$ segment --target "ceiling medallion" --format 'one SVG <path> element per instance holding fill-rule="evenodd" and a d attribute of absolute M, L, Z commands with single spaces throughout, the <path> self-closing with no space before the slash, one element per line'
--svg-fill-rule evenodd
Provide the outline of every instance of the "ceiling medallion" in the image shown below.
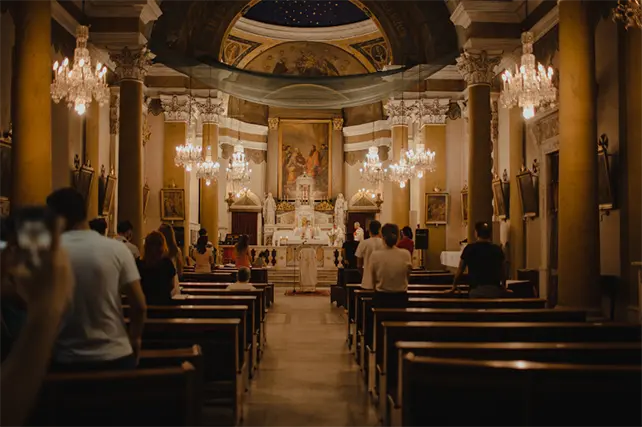
<path fill-rule="evenodd" d="M 536 59 L 533 53 L 533 44 L 534 38 L 532 32 L 523 32 L 522 36 L 523 54 L 521 58 L 521 65 L 515 71 L 514 75 L 508 70 L 502 73 L 503 89 L 500 98 L 503 107 L 510 108 L 517 106 L 522 108 L 524 118 L 529 119 L 535 116 L 535 108 L 545 105 L 555 103 L 557 96 L 557 91 L 552 81 L 553 74 L 553 70 L 550 66 L 546 70 L 541 63 L 536 64 Z"/>
<path fill-rule="evenodd" d="M 622 22 L 627 30 L 634 27 L 642 28 L 642 5 L 640 0 L 619 0 L 617 5 L 613 10 L 613 19 L 616 23 L 618 20 Z"/>
<path fill-rule="evenodd" d="M 71 69 L 69 59 L 65 58 L 61 64 L 57 61 L 53 64 L 54 79 L 50 87 L 51 96 L 54 103 L 59 103 L 62 99 L 66 99 L 69 108 L 73 107 L 78 115 L 83 115 L 86 111 L 87 107 L 92 101 L 92 97 L 102 106 L 109 100 L 110 92 L 105 79 L 107 68 L 99 62 L 92 68 L 90 55 L 87 46 L 88 34 L 89 30 L 87 26 L 79 25 L 76 30 L 76 47 L 74 51 L 74 59 Z"/>

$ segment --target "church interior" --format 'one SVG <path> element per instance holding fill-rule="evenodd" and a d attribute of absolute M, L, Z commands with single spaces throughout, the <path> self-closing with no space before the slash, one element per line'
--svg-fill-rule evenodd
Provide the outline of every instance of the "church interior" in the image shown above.
<path fill-rule="evenodd" d="M 143 302 L 144 330 L 136 369 L 128 371 L 47 372 L 48 355 L 31 396 L 20 401 L 26 408 L 16 422 L 31 425 L 307 425 L 311 426 L 528 425 L 641 425 L 642 373 L 642 3 L 638 0 L 36 0 L 2 2 L 0 20 L 0 206 L 3 245 L 22 247 L 20 230 L 4 230 L 25 207 L 50 205 L 52 192 L 70 187 L 83 198 L 86 220 L 101 220 L 105 237 L 122 239 L 142 256 L 136 261 L 141 274 L 149 239 L 169 225 L 181 262 L 173 261 L 176 291 L 169 303 Z M 377 237 L 372 224 L 393 224 L 410 232 L 412 248 L 403 307 L 381 307 L 376 301 L 382 290 L 364 285 L 368 259 L 359 248 Z M 488 240 L 502 251 L 502 298 L 472 298 L 475 280 L 464 254 L 480 238 L 479 223 L 491 231 Z M 2 277 L 2 333 L 16 341 L 1 367 L 16 368 L 20 337 L 5 332 L 5 303 L 14 300 Z M 125 292 L 119 323 L 135 325 L 133 296 Z M 251 266 L 251 290 L 229 290 Z M 2 395 L 11 395 L 16 383 L 2 380 Z M 74 304 L 78 304 L 79 276 L 75 272 Z M 206 272 L 199 270 L 199 254 L 206 254 Z M 13 269 L 8 254 L 1 269 Z M 26 302 L 27 319 L 36 311 Z M 459 281 L 463 291 L 449 291 Z"/>

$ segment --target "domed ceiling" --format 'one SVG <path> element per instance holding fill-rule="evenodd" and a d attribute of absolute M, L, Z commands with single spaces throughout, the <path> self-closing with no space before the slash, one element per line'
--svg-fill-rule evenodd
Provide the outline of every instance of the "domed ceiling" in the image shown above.
<path fill-rule="evenodd" d="M 369 19 L 365 12 L 349 0 L 326 0 L 320 1 L 298 0 L 264 0 L 259 2 L 243 14 L 245 18 L 268 24 L 293 27 L 329 27 L 356 23 Z"/>

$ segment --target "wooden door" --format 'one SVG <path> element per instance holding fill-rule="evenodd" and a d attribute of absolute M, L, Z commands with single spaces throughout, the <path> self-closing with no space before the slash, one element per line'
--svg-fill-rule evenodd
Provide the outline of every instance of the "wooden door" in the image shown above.
<path fill-rule="evenodd" d="M 258 232 L 257 223 L 258 216 L 257 212 L 232 212 L 232 234 L 247 234 L 249 237 L 249 245 L 256 245 Z"/>

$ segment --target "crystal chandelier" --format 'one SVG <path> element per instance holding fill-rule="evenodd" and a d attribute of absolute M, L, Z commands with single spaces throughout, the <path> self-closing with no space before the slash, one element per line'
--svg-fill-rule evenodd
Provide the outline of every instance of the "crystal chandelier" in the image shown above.
<path fill-rule="evenodd" d="M 508 108 L 518 106 L 522 108 L 524 119 L 531 119 L 535 114 L 535 108 L 539 107 L 546 104 L 554 103 L 557 95 L 557 91 L 552 81 L 553 73 L 552 67 L 545 68 L 540 62 L 535 67 L 536 59 L 533 53 L 533 44 L 534 38 L 532 32 L 523 32 L 522 36 L 523 54 L 521 58 L 521 66 L 515 70 L 514 76 L 508 69 L 502 74 L 503 88 L 500 98 L 503 107 Z"/>
<path fill-rule="evenodd" d="M 249 163 L 246 159 L 243 146 L 240 141 L 235 144 L 233 153 L 226 171 L 227 180 L 232 184 L 234 190 L 238 195 L 241 191 L 245 190 L 250 181 L 251 171 L 249 167 Z"/>
<path fill-rule="evenodd" d="M 617 5 L 613 10 L 613 19 L 616 23 L 618 20 L 623 22 L 627 30 L 633 27 L 642 28 L 642 5 L 640 0 L 619 0 Z"/>
<path fill-rule="evenodd" d="M 435 169 L 435 152 L 428 150 L 426 152 L 424 144 L 418 143 L 415 150 L 408 150 L 406 153 L 406 157 L 410 165 L 413 166 L 417 174 L 417 178 L 423 178 L 425 172 L 433 172 Z"/>
<path fill-rule="evenodd" d="M 83 115 L 93 98 L 102 106 L 109 100 L 110 92 L 105 79 L 107 68 L 99 62 L 92 69 L 90 53 L 87 48 L 88 32 L 88 26 L 79 25 L 76 31 L 76 47 L 74 51 L 74 60 L 71 69 L 69 59 L 65 58 L 61 65 L 57 60 L 53 65 L 54 77 L 50 90 L 53 101 L 57 103 L 66 98 L 69 109 L 73 106 L 78 115 Z"/>
<path fill-rule="evenodd" d="M 196 166 L 196 178 L 204 180 L 207 186 L 210 186 L 212 181 L 217 181 L 220 168 L 220 163 L 212 161 L 211 152 L 211 147 L 208 147 L 205 161 L 199 162 Z"/>
<path fill-rule="evenodd" d="M 390 165 L 388 169 L 388 178 L 390 181 L 398 183 L 400 188 L 406 188 L 406 182 L 414 177 L 416 173 L 414 166 L 408 162 L 406 154 L 403 150 L 400 153 L 400 158 L 398 162 Z"/>
<path fill-rule="evenodd" d="M 191 171 L 193 167 L 197 166 L 198 164 L 202 162 L 202 148 L 199 146 L 193 145 L 189 139 L 186 144 L 182 145 L 176 147 L 176 152 L 174 160 L 177 167 L 183 167 L 187 172 Z"/>
<path fill-rule="evenodd" d="M 363 164 L 363 167 L 359 169 L 361 176 L 361 178 L 371 184 L 378 185 L 385 179 L 386 170 L 383 167 L 378 154 L 378 147 L 374 146 L 369 148 L 366 158 Z"/>

